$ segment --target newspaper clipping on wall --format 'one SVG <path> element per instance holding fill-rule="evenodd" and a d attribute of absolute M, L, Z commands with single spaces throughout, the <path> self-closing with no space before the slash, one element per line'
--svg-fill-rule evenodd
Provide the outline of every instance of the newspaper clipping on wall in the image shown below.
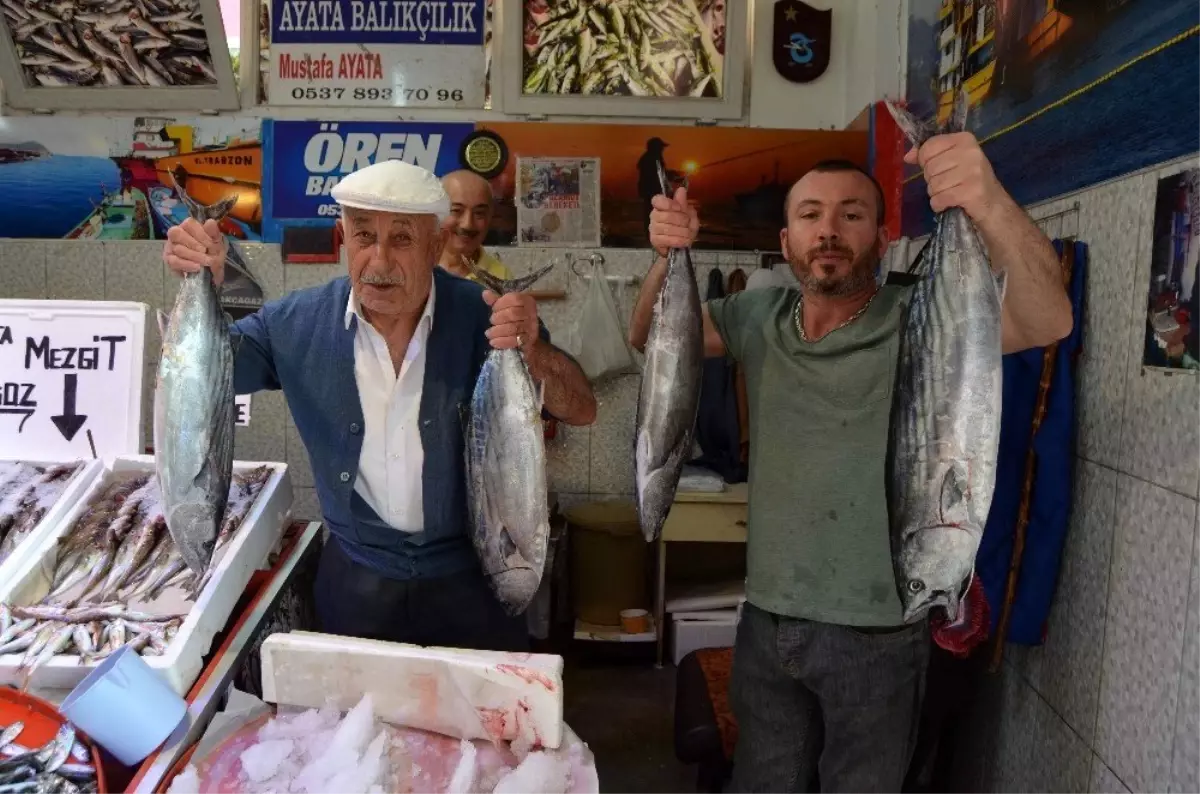
<path fill-rule="evenodd" d="M 517 166 L 518 178 L 516 192 L 518 243 L 523 246 L 599 247 L 601 243 L 600 214 L 600 160 L 596 158 L 519 158 Z"/>

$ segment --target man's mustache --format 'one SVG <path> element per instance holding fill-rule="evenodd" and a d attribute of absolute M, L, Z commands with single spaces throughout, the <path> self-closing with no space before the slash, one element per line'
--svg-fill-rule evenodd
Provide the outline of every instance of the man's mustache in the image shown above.
<path fill-rule="evenodd" d="M 816 258 L 820 256 L 828 256 L 832 254 L 848 259 L 853 259 L 853 253 L 850 249 L 835 243 L 826 242 L 812 248 L 806 253 L 806 260 L 810 263 Z"/>
<path fill-rule="evenodd" d="M 379 286 L 399 286 L 405 283 L 403 277 L 392 277 L 369 274 L 362 274 L 359 279 L 360 284 Z"/>
<path fill-rule="evenodd" d="M 480 235 L 478 232 L 474 230 L 462 229 L 456 228 L 453 233 L 459 237 L 466 239 L 473 239 Z"/>

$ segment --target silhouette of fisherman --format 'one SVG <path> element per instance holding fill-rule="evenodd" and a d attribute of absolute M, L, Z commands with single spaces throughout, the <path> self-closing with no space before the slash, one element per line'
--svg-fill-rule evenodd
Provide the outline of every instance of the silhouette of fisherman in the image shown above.
<path fill-rule="evenodd" d="M 658 164 L 662 164 L 663 170 L 667 172 L 664 156 L 664 149 L 669 145 L 658 137 L 652 137 L 647 141 L 645 153 L 641 156 L 637 163 L 638 175 L 638 190 L 643 206 L 642 219 L 648 218 L 652 209 L 651 201 L 654 196 L 660 193 L 662 189 L 658 174 Z"/>

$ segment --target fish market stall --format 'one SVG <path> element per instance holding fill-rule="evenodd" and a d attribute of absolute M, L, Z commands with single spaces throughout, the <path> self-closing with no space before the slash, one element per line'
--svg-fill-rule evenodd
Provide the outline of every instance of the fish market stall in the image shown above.
<path fill-rule="evenodd" d="M 203 738 L 172 770 L 167 792 L 349 791 L 522 792 L 599 792 L 598 778 L 592 753 L 562 720 L 562 659 L 558 656 L 431 648 L 302 632 L 269 636 L 263 646 L 263 697 L 277 706 L 234 692 L 226 709 L 214 718 Z"/>
<path fill-rule="evenodd" d="M 278 543 L 292 503 L 291 481 L 285 464 L 236 462 L 228 509 L 213 559 L 204 575 L 199 578 L 185 566 L 164 524 L 152 456 L 117 457 L 12 577 L 0 583 L 0 614 L 8 624 L 0 640 L 0 683 L 64 691 L 78 685 L 106 655 L 129 643 L 181 695 L 186 693 L 202 670 L 202 660 L 217 632 L 222 629 L 250 578 Z"/>

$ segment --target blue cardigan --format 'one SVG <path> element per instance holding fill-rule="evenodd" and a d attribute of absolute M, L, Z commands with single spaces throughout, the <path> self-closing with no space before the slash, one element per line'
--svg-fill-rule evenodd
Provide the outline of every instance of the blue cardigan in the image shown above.
<path fill-rule="evenodd" d="M 435 267 L 436 296 L 419 417 L 424 456 L 422 483 L 425 530 L 411 534 L 389 527 L 354 490 L 365 424 L 353 366 L 357 317 L 346 328 L 345 313 L 350 291 L 349 278 L 344 276 L 317 287 L 292 292 L 233 324 L 233 333 L 242 337 L 235 362 L 235 390 L 240 395 L 262 390 L 282 390 L 311 461 L 316 489 L 328 529 L 353 561 L 394 579 L 433 578 L 479 568 L 468 534 L 464 456 L 464 414 L 470 403 L 475 382 L 490 347 L 484 333 L 490 324 L 490 308 L 482 301 L 482 286 Z M 543 324 L 540 336 L 549 342 L 549 335 Z"/>

